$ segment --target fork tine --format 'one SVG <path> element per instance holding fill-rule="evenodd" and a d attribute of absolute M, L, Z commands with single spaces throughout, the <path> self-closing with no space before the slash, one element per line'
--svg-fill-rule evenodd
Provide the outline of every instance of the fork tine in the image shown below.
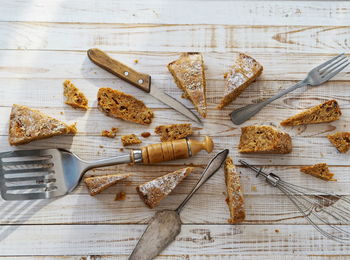
<path fill-rule="evenodd" d="M 329 73 L 328 74 L 323 76 L 325 79 L 327 81 L 332 78 L 344 69 L 350 64 L 350 62 L 347 63 L 343 66 L 336 70 L 336 71 Z"/>
<path fill-rule="evenodd" d="M 7 193 L 6 196 L 6 200 L 27 200 L 42 199 L 46 199 L 54 197 L 55 195 L 54 191 L 46 191 L 48 192 L 32 193 L 27 193 L 15 194 L 11 194 Z"/>
<path fill-rule="evenodd" d="M 326 69 L 328 70 L 321 74 L 321 77 L 324 77 L 331 73 L 338 68 L 346 63 L 348 63 L 348 62 L 347 58 L 346 60 L 340 63 L 341 64 L 337 63 L 337 65 L 332 67 L 333 68 Z"/>
<path fill-rule="evenodd" d="M 321 64 L 315 68 L 317 71 L 320 69 L 324 67 L 335 60 L 344 55 L 344 53 L 343 53 L 339 55 L 334 57 L 327 61 Z"/>
<path fill-rule="evenodd" d="M 26 165 L 49 164 L 51 163 L 51 161 L 44 158 L 42 159 L 44 160 L 39 160 L 23 161 L 18 161 L 4 162 L 0 163 L 4 166 L 11 166 L 22 165 Z"/>
<path fill-rule="evenodd" d="M 5 188 L 8 190 L 19 190 L 36 189 L 49 188 L 51 189 L 56 187 L 51 184 L 53 183 L 48 183 L 50 184 L 41 184 L 25 185 L 12 186 Z"/>
<path fill-rule="evenodd" d="M 339 63 L 343 62 L 345 59 L 345 63 L 347 61 L 347 57 L 345 56 L 343 56 L 343 57 L 330 64 L 319 70 L 319 72 L 321 75 L 325 73 L 328 70 L 334 67 L 339 65 Z"/>
<path fill-rule="evenodd" d="M 49 176 L 38 176 L 24 177 L 6 178 L 5 177 L 5 182 L 11 183 L 15 182 L 30 181 L 35 181 L 42 182 L 47 181 L 54 180 L 53 174 Z"/>
<path fill-rule="evenodd" d="M 43 168 L 45 167 L 40 168 L 36 168 L 22 169 L 15 169 L 7 170 L 3 170 L 4 174 L 8 174 L 25 173 L 29 173 L 46 172 L 51 172 L 48 170 L 52 167 L 51 166 L 49 167 Z"/>

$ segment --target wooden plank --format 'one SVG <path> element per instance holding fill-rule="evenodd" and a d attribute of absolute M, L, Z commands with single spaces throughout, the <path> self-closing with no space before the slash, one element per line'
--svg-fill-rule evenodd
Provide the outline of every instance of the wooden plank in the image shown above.
<path fill-rule="evenodd" d="M 1 50 L 0 55 L 2 58 L 0 61 L 0 78 L 76 78 L 108 78 L 115 79 L 116 77 L 98 67 L 88 59 L 85 51 L 36 51 L 14 50 Z M 277 55 L 261 51 L 249 53 L 260 62 L 265 68 L 260 80 L 302 80 L 312 68 L 326 61 L 338 53 L 336 52 L 331 54 L 297 53 L 292 53 L 281 55 Z M 124 63 L 132 66 L 137 70 L 151 75 L 156 79 L 165 79 L 172 80 L 171 75 L 165 66 L 170 62 L 177 59 L 180 53 L 166 52 L 108 52 L 112 57 L 119 60 Z M 236 53 L 218 53 L 203 53 L 206 68 L 206 79 L 222 79 L 224 74 L 233 63 Z M 349 80 L 349 70 L 347 69 L 335 77 L 334 80 L 341 80 L 345 81 Z M 132 65 L 135 59 L 141 60 L 137 65 Z M 157 84 L 155 79 L 152 84 Z"/>
<path fill-rule="evenodd" d="M 175 242 L 164 250 L 161 255 L 234 255 L 268 254 L 273 255 L 319 255 L 321 250 L 323 255 L 350 255 L 350 246 L 332 241 L 326 239 L 311 226 L 253 225 L 183 225 L 182 230 Z M 27 225 L 25 226 L 2 226 L 1 239 L 1 255 L 6 256 L 15 254 L 19 256 L 24 255 L 112 255 L 116 254 L 129 255 L 145 228 L 144 225 L 41 225 Z M 322 245 L 322 249 L 318 246 L 313 245 Z M 27 239 L 30 234 L 31 240 Z"/>
<path fill-rule="evenodd" d="M 347 41 L 350 33 L 350 26 L 289 26 L 269 26 L 225 25 L 201 24 L 197 25 L 191 24 L 180 25 L 174 24 L 116 24 L 68 23 L 21 22 L 0 22 L 0 49 L 51 50 L 87 50 L 93 46 L 108 51 L 148 51 L 165 52 L 180 51 L 223 52 L 227 53 L 234 51 L 254 52 L 283 53 L 308 53 L 312 52 L 319 53 L 347 52 L 349 48 Z M 65 37 L 61 38 L 64 33 Z"/>
<path fill-rule="evenodd" d="M 187 1 L 152 1 L 148 3 L 139 0 L 132 3 L 126 2 L 109 0 L 88 2 L 81 0 L 75 1 L 71 3 L 63 0 L 52 2 L 46 0 L 34 5 L 29 2 L 24 2 L 19 0 L 3 3 L 0 13 L 1 21 L 79 22 L 114 23 L 160 23 L 173 24 L 177 23 L 188 24 L 232 24 L 239 25 L 243 24 L 266 25 L 343 25 L 347 20 L 350 7 L 349 2 L 307 1 L 205 1 L 200 4 L 197 0 Z"/>

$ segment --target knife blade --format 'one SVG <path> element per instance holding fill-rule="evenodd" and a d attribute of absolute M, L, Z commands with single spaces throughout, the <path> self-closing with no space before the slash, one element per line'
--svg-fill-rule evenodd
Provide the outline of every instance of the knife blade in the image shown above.
<path fill-rule="evenodd" d="M 101 50 L 96 48 L 87 50 L 87 54 L 90 60 L 98 66 L 115 75 L 127 82 L 142 90 L 151 95 L 160 101 L 165 104 L 192 120 L 200 124 L 202 124 L 201 120 L 189 109 L 180 102 L 162 91 L 155 87 L 151 87 L 151 76 L 147 74 L 140 73 L 124 64 L 112 58 L 107 54 Z"/>

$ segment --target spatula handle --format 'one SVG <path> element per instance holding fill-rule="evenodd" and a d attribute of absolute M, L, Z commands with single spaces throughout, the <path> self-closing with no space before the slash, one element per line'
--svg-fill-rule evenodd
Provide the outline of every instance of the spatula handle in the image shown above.
<path fill-rule="evenodd" d="M 142 148 L 142 154 L 143 164 L 147 164 L 156 163 L 174 160 L 179 159 L 183 159 L 188 158 L 196 154 L 202 150 L 206 150 L 209 154 L 213 149 L 213 142 L 210 137 L 206 136 L 202 141 L 200 141 L 189 139 L 183 139 L 172 141 L 154 144 L 149 145 Z"/>
<path fill-rule="evenodd" d="M 87 51 L 88 56 L 92 62 L 111 73 L 117 76 L 123 80 L 126 81 L 142 90 L 148 93 L 150 92 L 151 80 L 151 76 L 147 74 L 140 73 L 124 64 L 112 58 L 107 54 L 101 50 L 96 48 L 94 48 Z"/>

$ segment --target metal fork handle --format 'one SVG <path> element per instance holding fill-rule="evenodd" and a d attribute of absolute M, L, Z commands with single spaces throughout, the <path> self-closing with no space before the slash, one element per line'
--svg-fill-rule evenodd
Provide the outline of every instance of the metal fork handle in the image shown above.
<path fill-rule="evenodd" d="M 256 114 L 264 107 L 275 100 L 297 89 L 306 85 L 307 85 L 307 81 L 303 80 L 288 88 L 280 92 L 274 96 L 266 100 L 259 103 L 253 104 L 251 104 L 233 111 L 230 115 L 231 119 L 234 124 L 239 125 L 243 123 L 249 119 Z"/>

